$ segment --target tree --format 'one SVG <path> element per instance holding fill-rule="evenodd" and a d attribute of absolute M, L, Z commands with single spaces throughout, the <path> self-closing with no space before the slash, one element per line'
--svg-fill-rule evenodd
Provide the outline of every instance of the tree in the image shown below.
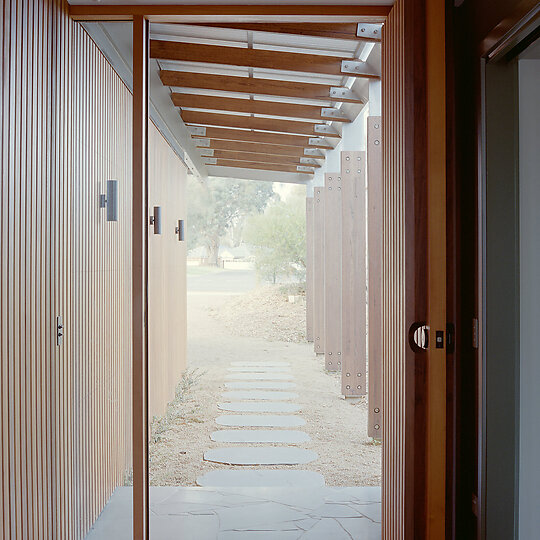
<path fill-rule="evenodd" d="M 270 182 L 220 178 L 211 178 L 204 181 L 192 177 L 188 182 L 187 190 L 188 206 L 188 233 L 187 237 L 189 249 L 202 245 L 206 247 L 209 261 L 217 266 L 219 246 L 222 238 L 233 226 L 238 226 L 248 215 L 263 211 L 269 200 L 275 196 Z"/>
<path fill-rule="evenodd" d="M 268 206 L 264 213 L 250 217 L 247 221 L 244 236 L 245 241 L 253 246 L 255 250 L 255 261 L 257 272 L 261 278 L 276 283 L 279 277 L 288 277 L 295 276 L 301 279 L 305 277 L 306 259 L 306 245 L 305 197 L 295 196 L 290 197 L 286 202 L 278 202 Z"/>

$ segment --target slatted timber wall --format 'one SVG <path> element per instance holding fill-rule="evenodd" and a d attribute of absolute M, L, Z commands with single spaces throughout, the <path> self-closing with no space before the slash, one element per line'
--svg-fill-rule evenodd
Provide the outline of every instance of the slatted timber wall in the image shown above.
<path fill-rule="evenodd" d="M 68 19 L 66 6 L 61 0 L 4 1 L 0 14 L 2 58 L 0 157 L 2 172 L 0 194 L 1 216 L 0 243 L 0 349 L 1 353 L 0 392 L 0 538 L 82 539 L 115 487 L 129 479 L 131 447 L 130 389 L 131 383 L 130 286 L 131 138 L 131 95 L 80 26 Z M 152 126 L 151 159 L 162 162 L 161 171 L 149 177 L 182 183 L 182 162 L 168 150 Z M 119 180 L 119 221 L 107 222 L 98 201 L 108 179 Z M 168 374 L 184 365 L 183 350 L 170 347 L 177 342 L 162 342 L 160 359 L 164 362 L 175 361 Z M 56 316 L 63 316 L 63 344 L 56 346 Z M 171 298 L 180 313 L 185 311 L 184 297 Z M 183 191 L 176 184 L 166 189 L 180 197 Z M 177 316 L 177 331 L 181 334 L 184 318 Z M 160 386 L 170 389 L 170 381 Z"/>
<path fill-rule="evenodd" d="M 341 173 L 326 173 L 324 191 L 324 259 L 322 259 L 324 267 L 324 306 L 325 366 L 328 371 L 339 371 L 341 367 L 341 348 L 342 344 L 341 317 L 341 228 L 341 216 L 342 212 L 341 203 Z"/>
<path fill-rule="evenodd" d="M 366 394 L 366 342 L 367 338 L 366 331 L 366 160 L 365 151 L 342 151 L 341 155 L 342 231 L 341 237 L 342 317 L 342 362 L 341 393 L 346 397 L 356 397 Z"/>
<path fill-rule="evenodd" d="M 368 319 L 369 323 L 368 336 L 368 369 L 369 373 L 368 384 L 368 436 L 380 439 L 382 432 L 382 314 L 381 306 L 382 296 L 382 246 L 383 242 L 382 211 L 383 200 L 382 193 L 382 125 L 380 116 L 370 116 L 367 120 L 367 145 L 368 211 Z"/>
<path fill-rule="evenodd" d="M 180 242 L 175 230 L 179 219 L 186 219 L 186 168 L 182 166 L 171 148 L 152 124 L 149 136 L 150 153 L 149 158 L 149 205 L 151 214 L 154 206 L 162 206 L 162 235 L 150 234 L 149 245 L 149 419 L 162 414 L 168 402 L 173 399 L 176 386 L 186 365 L 187 324 L 186 317 L 186 241 Z"/>
<path fill-rule="evenodd" d="M 313 342 L 313 300 L 314 278 L 313 273 L 314 261 L 313 252 L 314 246 L 313 221 L 314 201 L 313 197 L 306 197 L 306 340 L 309 342 Z"/>
<path fill-rule="evenodd" d="M 382 303 L 383 413 L 382 513 L 383 540 L 399 540 L 405 538 L 405 422 L 405 349 L 407 341 L 405 329 L 405 180 L 403 156 L 405 152 L 404 123 L 405 102 L 404 97 L 404 18 L 403 1 L 397 0 L 383 28 L 382 87 L 383 129 L 383 276 Z"/>
<path fill-rule="evenodd" d="M 324 309 L 325 311 L 325 279 L 324 264 L 325 254 L 324 211 L 325 193 L 324 186 L 315 186 L 314 191 L 313 224 L 313 240 L 314 244 L 313 253 L 314 262 L 313 269 L 313 284 L 314 282 L 313 295 L 314 300 L 313 307 L 313 323 L 314 351 L 318 354 L 324 354 L 325 344 Z"/>

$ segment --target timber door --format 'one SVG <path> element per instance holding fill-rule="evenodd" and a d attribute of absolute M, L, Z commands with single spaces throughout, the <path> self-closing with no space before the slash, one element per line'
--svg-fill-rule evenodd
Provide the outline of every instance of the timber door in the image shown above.
<path fill-rule="evenodd" d="M 382 287 L 383 397 L 383 536 L 385 540 L 430 538 L 445 539 L 446 499 L 446 355 L 447 351 L 446 312 L 446 196 L 445 7 L 443 1 L 411 2 L 401 0 L 395 4 L 385 24 L 383 38 L 383 283 Z"/>

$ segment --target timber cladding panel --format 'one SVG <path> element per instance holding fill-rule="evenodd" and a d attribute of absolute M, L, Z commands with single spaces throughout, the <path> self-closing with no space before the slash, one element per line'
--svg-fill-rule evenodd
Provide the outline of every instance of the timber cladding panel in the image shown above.
<path fill-rule="evenodd" d="M 175 230 L 179 219 L 186 219 L 186 169 L 179 161 L 174 152 L 152 124 L 149 135 L 149 210 L 151 214 L 154 206 L 162 206 L 162 235 L 154 235 L 150 226 L 149 245 L 149 419 L 164 413 L 167 403 L 174 398 L 176 386 L 186 365 L 187 322 L 186 313 L 186 242 L 180 242 Z"/>
<path fill-rule="evenodd" d="M 404 1 L 398 1 L 394 6 L 383 29 L 383 89 L 382 93 L 383 115 L 383 267 L 382 308 L 383 408 L 382 437 L 383 441 L 382 474 L 384 479 L 382 487 L 382 539 L 387 540 L 400 540 L 407 538 L 405 518 L 405 401 L 405 349 L 407 341 L 405 329 L 405 177 L 402 158 L 405 153 L 404 116 L 405 101 L 404 96 Z"/>
<path fill-rule="evenodd" d="M 324 317 L 325 303 L 325 273 L 324 268 L 325 252 L 324 207 L 325 193 L 324 186 L 314 186 L 313 213 L 313 258 L 314 262 L 313 267 L 313 340 L 315 353 L 319 354 L 323 354 L 325 349 Z"/>
<path fill-rule="evenodd" d="M 59 0 L 5 1 L 0 16 L 2 31 L 1 143 L 0 318 L 1 375 L 0 380 L 0 538 L 82 539 L 115 488 L 129 481 L 131 456 L 131 95 L 82 28 L 67 17 L 66 6 Z M 152 379 L 161 396 L 152 400 L 149 409 L 161 415 L 185 362 L 184 349 L 178 345 L 185 328 L 185 296 L 178 295 L 174 284 L 167 304 L 160 307 L 176 325 L 174 336 L 159 336 L 159 346 L 152 358 L 163 367 Z M 184 166 L 154 128 L 150 126 L 150 162 L 160 165 L 150 172 L 150 181 L 162 184 L 164 214 L 183 219 Z M 107 179 L 119 180 L 119 221 L 106 222 L 106 210 L 99 207 L 99 195 L 105 192 Z M 185 279 L 180 267 L 185 247 L 175 240 L 175 258 L 170 262 L 161 257 L 160 279 Z M 62 316 L 63 344 L 56 346 L 56 316 Z"/>

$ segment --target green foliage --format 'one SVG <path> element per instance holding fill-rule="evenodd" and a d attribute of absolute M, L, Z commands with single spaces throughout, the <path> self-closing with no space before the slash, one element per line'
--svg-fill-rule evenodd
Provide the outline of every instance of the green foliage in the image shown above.
<path fill-rule="evenodd" d="M 211 178 L 204 182 L 192 177 L 188 182 L 187 192 L 188 198 L 188 224 L 187 233 L 188 249 L 203 245 L 207 248 L 211 260 L 217 264 L 217 256 L 221 238 L 233 227 L 239 228 L 248 215 L 262 211 L 270 199 L 275 197 L 271 182 L 220 178 Z"/>
<path fill-rule="evenodd" d="M 303 196 L 293 195 L 284 202 L 278 202 L 268 206 L 264 214 L 252 216 L 247 221 L 244 233 L 244 240 L 254 246 L 256 270 L 261 278 L 274 283 L 281 277 L 294 277 L 301 279 L 305 277 L 306 257 L 305 245 L 306 237 L 305 200 Z"/>

